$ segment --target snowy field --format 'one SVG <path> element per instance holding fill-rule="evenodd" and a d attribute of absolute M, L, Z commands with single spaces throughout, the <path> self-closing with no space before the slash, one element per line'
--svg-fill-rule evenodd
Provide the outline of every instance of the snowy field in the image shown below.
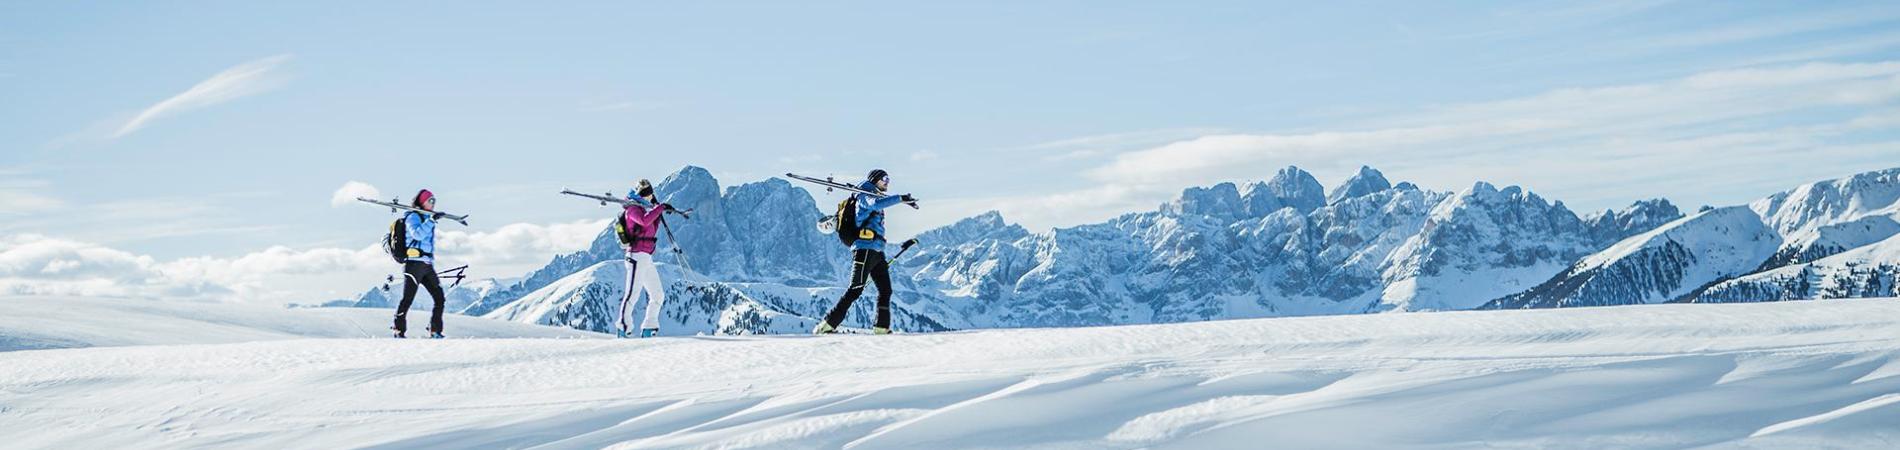
<path fill-rule="evenodd" d="M 528 338 L 405 340 L 361 338 L 358 326 L 378 335 L 388 311 L 267 309 L 75 299 L 0 299 L 0 356 L 0 440 L 8 448 L 1098 448 L 1725 448 L 1895 448 L 1900 439 L 1900 301 L 1885 299 L 1722 305 L 1667 305 L 1585 309 L 1364 315 L 1073 329 L 1028 329 L 888 336 L 667 338 L 648 340 L 548 339 L 589 335 L 468 318 L 450 321 L 451 335 Z"/>
<path fill-rule="evenodd" d="M 111 346 L 213 344 L 292 339 L 390 337 L 394 309 L 315 308 L 305 309 L 244 305 L 85 298 L 0 297 L 0 351 Z M 502 322 L 450 314 L 445 316 L 444 329 L 453 337 L 605 338 L 609 336 L 566 329 Z M 409 318 L 410 337 L 427 336 L 429 311 L 412 311 Z"/>

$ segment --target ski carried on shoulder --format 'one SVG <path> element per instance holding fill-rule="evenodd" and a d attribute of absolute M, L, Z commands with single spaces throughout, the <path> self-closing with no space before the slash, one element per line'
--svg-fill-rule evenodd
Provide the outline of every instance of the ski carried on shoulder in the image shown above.
<path fill-rule="evenodd" d="M 864 189 L 848 183 L 839 182 L 830 177 L 822 179 L 789 173 L 784 175 L 791 179 L 819 185 L 825 187 L 827 192 L 831 192 L 835 190 L 840 190 L 860 194 L 870 195 L 876 198 L 890 197 L 890 194 L 882 193 Z M 914 208 L 919 208 L 919 204 L 915 201 L 904 203 Z"/>
<path fill-rule="evenodd" d="M 578 192 L 568 189 L 564 189 L 559 193 L 567 195 L 575 196 L 598 201 L 601 206 L 605 206 L 611 204 L 616 204 L 624 208 L 638 204 L 637 200 L 621 198 L 608 194 L 590 194 Z M 691 218 L 692 209 L 684 210 L 669 210 L 668 213 L 677 214 L 687 219 Z"/>
<path fill-rule="evenodd" d="M 440 212 L 430 211 L 415 207 L 401 204 L 394 200 L 386 202 L 378 200 L 362 197 L 358 197 L 357 200 L 363 202 L 371 204 L 390 208 L 392 213 L 400 211 L 414 212 L 440 218 L 446 218 L 459 223 L 465 226 L 469 224 L 466 222 L 468 215 L 457 215 Z"/>

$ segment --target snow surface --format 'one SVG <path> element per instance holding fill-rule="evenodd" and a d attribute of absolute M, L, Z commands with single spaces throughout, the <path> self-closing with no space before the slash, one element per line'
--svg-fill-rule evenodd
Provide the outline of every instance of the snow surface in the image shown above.
<path fill-rule="evenodd" d="M 160 332 L 125 334 L 120 346 L 151 338 L 156 345 L 0 352 L 0 440 L 10 448 L 1347 448 L 1453 447 L 1570 448 L 1799 447 L 1893 448 L 1900 440 L 1900 299 L 1721 305 L 1673 305 L 1268 319 L 1092 328 L 999 330 L 886 336 L 665 338 L 645 340 L 539 339 L 294 339 L 225 344 L 186 344 Z M 141 313 L 106 300 L 7 301 L 0 336 L 147 321 L 146 327 L 202 328 L 208 322 L 257 331 L 307 323 L 297 331 L 258 331 L 267 340 L 290 334 L 348 336 L 334 310 L 221 310 L 230 305 L 194 305 L 177 314 Z M 105 309 L 59 315 L 63 305 Z M 450 322 L 473 330 L 480 318 Z"/>

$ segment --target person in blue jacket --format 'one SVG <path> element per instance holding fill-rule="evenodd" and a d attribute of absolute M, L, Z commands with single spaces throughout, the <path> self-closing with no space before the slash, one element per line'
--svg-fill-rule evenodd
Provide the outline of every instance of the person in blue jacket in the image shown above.
<path fill-rule="evenodd" d="M 406 316 L 417 293 L 418 286 L 424 287 L 434 300 L 429 329 L 430 337 L 438 339 L 443 337 L 443 313 L 445 297 L 438 275 L 433 266 L 435 226 L 440 213 L 426 214 L 411 211 L 405 215 L 405 235 L 406 257 L 404 265 L 404 293 L 394 318 L 395 338 L 406 338 L 407 321 Z M 417 194 L 412 203 L 413 207 L 434 212 L 436 200 L 431 191 L 424 189 Z"/>
<path fill-rule="evenodd" d="M 889 334 L 891 323 L 890 303 L 892 292 L 888 263 L 884 251 L 887 242 L 884 223 L 885 209 L 903 203 L 912 203 L 916 201 L 910 194 L 898 195 L 874 195 L 856 194 L 857 223 L 860 224 L 858 239 L 852 244 L 854 260 L 850 285 L 839 301 L 820 324 L 813 329 L 814 334 L 833 333 L 843 321 L 851 304 L 861 296 L 868 279 L 876 283 L 878 290 L 877 306 L 873 332 L 877 334 Z M 865 190 L 881 193 L 888 192 L 891 179 L 886 171 L 879 169 L 871 172 L 859 187 Z"/>

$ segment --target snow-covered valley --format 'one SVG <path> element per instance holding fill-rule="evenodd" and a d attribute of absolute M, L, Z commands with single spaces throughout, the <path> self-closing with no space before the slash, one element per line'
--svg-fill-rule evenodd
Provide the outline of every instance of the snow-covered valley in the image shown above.
<path fill-rule="evenodd" d="M 226 309 L 227 305 L 133 308 L 124 300 L 7 298 L 0 338 L 57 337 L 77 348 L 0 352 L 0 440 L 12 448 L 1463 448 L 1889 447 L 1900 438 L 1900 300 L 1887 299 L 1336 316 L 1081 328 L 991 330 L 885 336 L 676 337 L 645 340 L 566 339 L 590 334 L 476 318 L 452 318 L 451 335 L 513 337 L 435 341 L 351 338 L 355 327 L 382 323 L 387 311 Z M 90 337 L 76 329 L 145 329 Z"/>

